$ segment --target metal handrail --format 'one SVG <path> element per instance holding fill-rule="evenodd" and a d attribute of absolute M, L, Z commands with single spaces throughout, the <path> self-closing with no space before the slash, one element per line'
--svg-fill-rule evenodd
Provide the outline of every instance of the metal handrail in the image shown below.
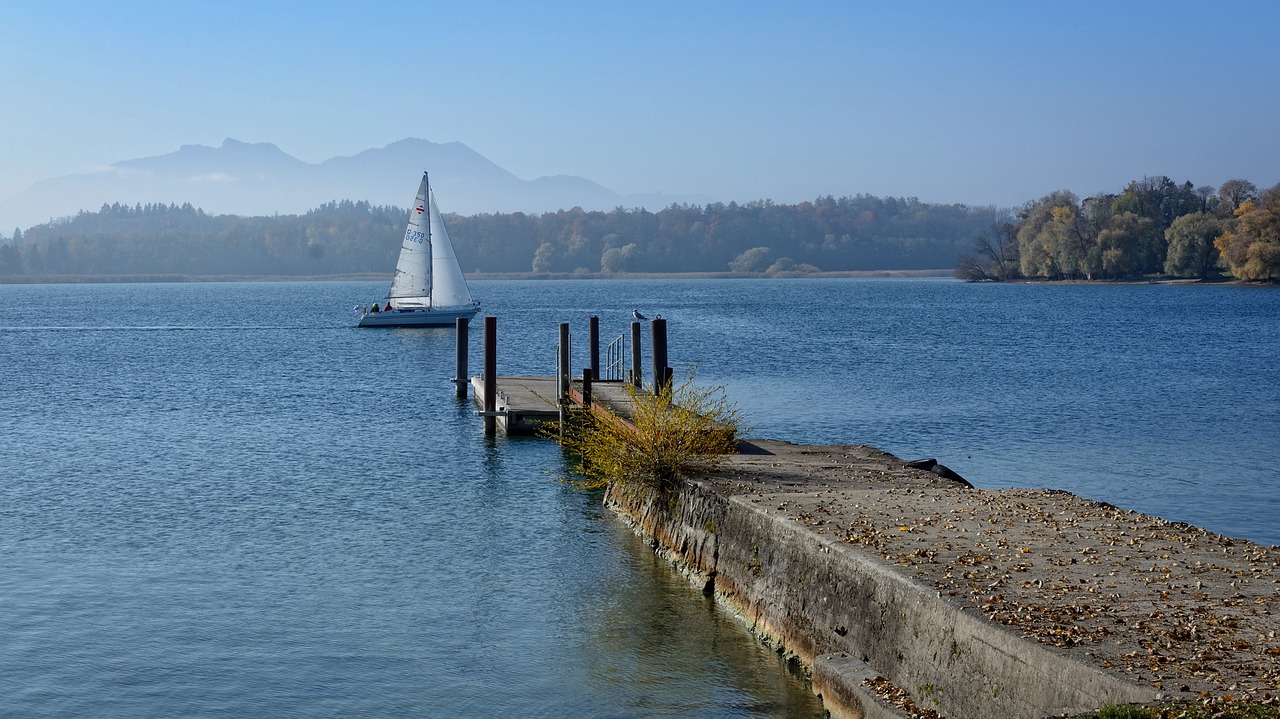
<path fill-rule="evenodd" d="M 601 380 L 612 381 L 620 381 L 627 377 L 627 340 L 626 333 L 622 333 L 606 346 L 605 363 L 603 367 Z"/>

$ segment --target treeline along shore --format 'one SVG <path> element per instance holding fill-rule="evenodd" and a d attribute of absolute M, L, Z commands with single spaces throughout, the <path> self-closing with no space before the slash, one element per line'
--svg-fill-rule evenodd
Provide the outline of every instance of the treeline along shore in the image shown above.
<path fill-rule="evenodd" d="M 1260 192 L 1247 180 L 1231 180 L 1217 188 L 1150 177 L 1131 182 L 1122 192 L 1083 198 L 1062 189 L 1016 209 L 923 202 L 915 198 L 830 195 L 792 205 L 764 200 L 746 203 L 674 204 L 656 212 L 620 207 L 608 212 L 573 209 L 544 214 L 498 213 L 446 217 L 462 268 L 470 275 L 611 276 L 630 274 L 711 273 L 777 276 L 895 270 L 947 270 L 966 280 L 1118 280 L 1155 277 L 1260 280 L 1280 280 L 1280 186 Z M 407 210 L 346 200 L 330 202 L 303 214 L 248 217 L 209 214 L 189 204 L 113 204 L 0 236 L 0 278 L 21 282 L 55 277 L 308 277 L 390 273 L 401 244 Z"/>
<path fill-rule="evenodd" d="M 464 272 L 475 273 L 591 274 L 697 272 L 774 273 L 909 268 L 946 269 L 996 215 L 993 208 L 927 204 L 914 199 L 860 196 L 784 205 L 764 201 L 745 204 L 673 205 L 658 212 L 619 208 L 607 213 L 575 209 L 543 214 L 503 213 L 446 217 L 449 231 Z M 190 205 L 112 205 L 20 231 L 0 248 L 0 275 L 90 274 L 271 275 L 311 276 L 392 271 L 402 238 L 407 210 L 344 200 L 329 203 L 302 215 L 247 217 L 208 214 Z"/>
<path fill-rule="evenodd" d="M 1148 178 L 1130 183 L 1120 194 L 1102 193 L 1082 199 L 1070 191 L 1056 191 L 998 219 L 975 243 L 974 251 L 960 255 L 955 272 L 962 279 L 1002 281 L 1028 278 L 1041 279 L 1110 280 L 1157 276 L 1211 280 L 1227 276 L 1244 281 L 1274 281 L 1280 279 L 1280 184 L 1260 193 L 1254 183 L 1234 178 L 1218 188 L 1175 183 L 1167 177 Z"/>

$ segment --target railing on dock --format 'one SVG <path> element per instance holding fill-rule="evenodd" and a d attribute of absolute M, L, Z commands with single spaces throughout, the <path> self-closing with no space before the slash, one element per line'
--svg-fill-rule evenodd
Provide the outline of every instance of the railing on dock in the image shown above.
<path fill-rule="evenodd" d="M 627 378 L 627 333 L 621 333 L 606 347 L 605 360 L 605 365 L 600 379 L 606 381 L 620 381 Z"/>

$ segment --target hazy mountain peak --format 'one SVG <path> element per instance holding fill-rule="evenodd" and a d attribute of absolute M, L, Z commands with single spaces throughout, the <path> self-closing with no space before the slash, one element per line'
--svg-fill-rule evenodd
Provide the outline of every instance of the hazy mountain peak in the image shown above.
<path fill-rule="evenodd" d="M 268 143 L 248 143 L 240 141 L 230 137 L 226 137 L 220 148 L 225 150 L 230 149 L 255 147 L 268 148 L 274 150 L 279 150 L 274 144 Z"/>
<path fill-rule="evenodd" d="M 421 172 L 428 170 L 443 211 L 464 214 L 515 212 L 539 213 L 575 207 L 609 210 L 620 205 L 662 207 L 673 201 L 691 201 L 682 197 L 624 197 L 583 177 L 558 175 L 523 181 L 459 141 L 437 143 L 419 138 L 406 138 L 347 157 L 334 157 L 314 165 L 290 156 L 273 143 L 250 143 L 228 137 L 217 147 L 188 143 L 167 154 L 121 161 L 95 171 L 44 180 L 11 198 L 0 201 L 0 227 L 26 227 L 83 210 L 95 211 L 104 204 L 189 203 L 211 214 L 265 215 L 302 213 L 333 200 L 366 200 L 375 205 L 406 206 L 412 199 Z"/>
<path fill-rule="evenodd" d="M 183 145 L 176 151 L 166 154 L 116 162 L 112 167 L 148 171 L 168 177 L 180 178 L 198 174 L 203 175 L 216 172 L 231 173 L 266 169 L 268 167 L 294 167 L 308 164 L 289 155 L 270 143 L 246 143 L 227 137 L 219 147 L 194 144 Z"/>
<path fill-rule="evenodd" d="M 380 149 L 388 150 L 395 149 L 403 149 L 407 147 L 420 146 L 438 147 L 442 145 L 425 139 L 411 137 L 395 141 Z M 444 144 L 460 144 L 454 142 Z"/>

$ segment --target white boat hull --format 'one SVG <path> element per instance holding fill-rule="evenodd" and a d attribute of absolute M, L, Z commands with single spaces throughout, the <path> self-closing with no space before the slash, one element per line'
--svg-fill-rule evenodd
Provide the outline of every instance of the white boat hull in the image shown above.
<path fill-rule="evenodd" d="M 458 318 L 471 318 L 479 311 L 479 306 L 467 306 L 462 307 L 431 309 L 394 309 L 387 311 L 366 313 L 361 317 L 358 326 L 363 327 L 417 327 L 454 326 Z"/>

